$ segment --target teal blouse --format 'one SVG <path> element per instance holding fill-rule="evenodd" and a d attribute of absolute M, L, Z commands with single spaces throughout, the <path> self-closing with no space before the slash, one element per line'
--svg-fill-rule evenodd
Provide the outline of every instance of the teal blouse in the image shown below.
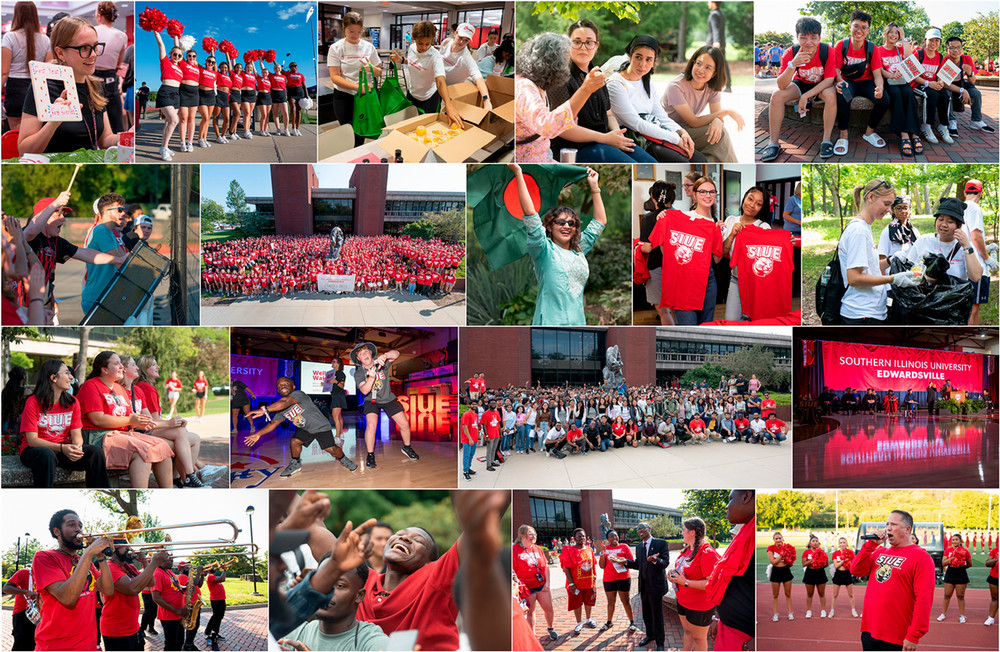
<path fill-rule="evenodd" d="M 589 276 L 589 265 L 586 258 L 606 226 L 595 220 L 591 221 L 581 235 L 581 252 L 565 249 L 553 243 L 547 235 L 538 213 L 523 218 L 527 232 L 527 249 L 533 263 L 539 288 L 532 325 L 567 326 L 586 325 L 583 296 L 583 292 Z"/>

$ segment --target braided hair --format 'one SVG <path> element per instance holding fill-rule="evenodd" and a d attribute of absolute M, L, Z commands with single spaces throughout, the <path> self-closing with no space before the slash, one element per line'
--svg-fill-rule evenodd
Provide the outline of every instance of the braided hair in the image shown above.
<path fill-rule="evenodd" d="M 700 517 L 693 517 L 683 521 L 683 526 L 687 529 L 695 532 L 695 539 L 691 549 L 693 551 L 690 563 L 692 564 L 699 553 L 703 542 L 706 530 L 706 524 Z"/>

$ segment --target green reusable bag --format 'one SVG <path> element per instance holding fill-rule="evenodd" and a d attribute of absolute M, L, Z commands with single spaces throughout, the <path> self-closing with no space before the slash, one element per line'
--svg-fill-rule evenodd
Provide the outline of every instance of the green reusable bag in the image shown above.
<path fill-rule="evenodd" d="M 383 116 L 390 115 L 413 105 L 406 97 L 402 90 L 399 82 L 397 65 L 390 61 L 391 71 L 383 82 L 379 92 L 380 105 Z"/>
<path fill-rule="evenodd" d="M 385 122 L 377 92 L 373 88 L 374 80 L 370 78 L 370 73 L 362 66 L 359 72 L 359 92 L 355 95 L 353 121 L 353 128 L 356 135 L 366 138 L 376 139 L 380 137 Z"/>

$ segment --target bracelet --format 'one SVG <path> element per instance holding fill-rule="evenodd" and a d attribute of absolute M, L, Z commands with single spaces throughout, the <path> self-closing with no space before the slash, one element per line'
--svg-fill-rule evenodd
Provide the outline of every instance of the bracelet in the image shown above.
<path fill-rule="evenodd" d="M 35 302 L 35 301 L 42 302 L 43 302 L 43 299 L 41 298 L 36 297 L 31 299 L 30 298 L 29 304 Z"/>
<path fill-rule="evenodd" d="M 601 194 L 601 190 L 599 189 L 595 191 L 592 190 L 592 195 L 597 195 Z"/>

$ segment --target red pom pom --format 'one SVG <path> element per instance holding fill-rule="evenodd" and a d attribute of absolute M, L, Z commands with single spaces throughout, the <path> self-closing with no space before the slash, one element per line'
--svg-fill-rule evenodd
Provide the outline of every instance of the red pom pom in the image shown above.
<path fill-rule="evenodd" d="M 244 53 L 243 57 L 246 64 L 249 64 L 254 61 L 254 51 L 251 50 Z"/>
<path fill-rule="evenodd" d="M 277 55 L 276 51 L 273 49 L 267 49 L 265 56 L 265 60 L 269 63 L 274 63 Z"/>
<path fill-rule="evenodd" d="M 219 49 L 217 41 L 213 38 L 209 37 L 204 37 L 202 43 L 202 47 L 206 52 L 211 53 Z"/>
<path fill-rule="evenodd" d="M 172 19 L 167 22 L 166 28 L 169 36 L 174 38 L 178 38 L 183 35 L 184 28 L 181 22 L 174 19 Z"/>
<path fill-rule="evenodd" d="M 143 30 L 153 32 L 160 32 L 166 27 L 168 20 L 161 10 L 154 8 L 147 8 L 140 14 L 139 21 L 139 25 Z"/>
<path fill-rule="evenodd" d="M 239 51 L 233 46 L 231 50 L 230 55 L 233 60 L 237 60 L 239 56 Z"/>
<path fill-rule="evenodd" d="M 231 57 L 234 51 L 234 47 L 231 41 L 227 40 L 223 40 L 219 46 L 219 50 L 230 55 Z"/>

